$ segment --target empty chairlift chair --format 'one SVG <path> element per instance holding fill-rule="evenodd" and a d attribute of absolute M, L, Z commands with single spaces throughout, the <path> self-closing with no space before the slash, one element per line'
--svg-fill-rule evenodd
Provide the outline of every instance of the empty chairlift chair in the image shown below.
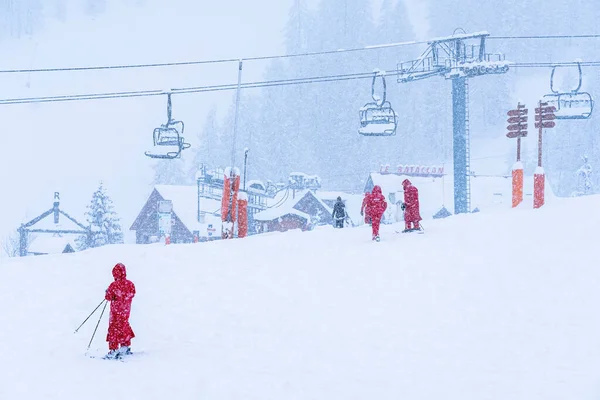
<path fill-rule="evenodd" d="M 184 123 L 181 121 L 176 121 L 172 119 L 172 110 L 171 93 L 167 93 L 168 98 L 167 107 L 167 123 L 155 128 L 153 132 L 153 148 L 150 150 L 145 152 L 145 155 L 151 158 L 164 159 L 171 159 L 180 158 L 182 151 L 190 147 L 190 144 L 185 142 L 183 135 L 184 131 Z"/>
<path fill-rule="evenodd" d="M 594 101 L 590 93 L 584 92 L 579 92 L 582 85 L 582 73 L 581 65 L 578 61 L 577 66 L 579 73 L 578 87 L 570 92 L 561 92 L 554 89 L 554 78 L 557 67 L 553 67 L 551 75 L 551 88 L 552 94 L 543 95 L 543 101 L 548 103 L 549 106 L 553 106 L 556 110 L 554 113 L 557 119 L 587 119 L 591 117 L 594 105 Z"/>
<path fill-rule="evenodd" d="M 393 109 L 390 102 L 386 100 L 386 86 L 385 75 L 380 71 L 375 71 L 372 82 L 372 89 L 371 93 L 373 101 L 366 104 L 359 111 L 360 121 L 359 134 L 366 136 L 390 136 L 395 135 L 398 123 L 398 117 L 396 113 Z M 375 94 L 375 84 L 378 77 L 381 77 L 383 85 L 383 99 Z"/>

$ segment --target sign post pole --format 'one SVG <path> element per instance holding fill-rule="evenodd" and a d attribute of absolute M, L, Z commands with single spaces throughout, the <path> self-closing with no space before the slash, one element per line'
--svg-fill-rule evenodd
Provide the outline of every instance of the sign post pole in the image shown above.
<path fill-rule="evenodd" d="M 543 137 L 543 128 L 550 129 L 555 127 L 555 123 L 553 120 L 556 118 L 554 113 L 557 109 L 553 106 L 548 106 L 548 103 L 543 103 L 540 99 L 538 108 L 535 109 L 535 127 L 538 128 L 538 165 L 534 174 L 534 208 L 539 208 L 545 204 L 545 172 L 542 165 Z"/>
<path fill-rule="evenodd" d="M 508 111 L 507 115 L 509 116 L 507 122 L 510 124 L 507 128 L 509 132 L 505 135 L 509 138 L 517 138 L 517 160 L 512 169 L 512 207 L 514 208 L 518 206 L 523 200 L 524 172 L 523 165 L 521 161 L 521 138 L 527 136 L 527 124 L 528 118 L 527 116 L 528 110 L 525 106 L 518 103 L 517 109 Z"/>

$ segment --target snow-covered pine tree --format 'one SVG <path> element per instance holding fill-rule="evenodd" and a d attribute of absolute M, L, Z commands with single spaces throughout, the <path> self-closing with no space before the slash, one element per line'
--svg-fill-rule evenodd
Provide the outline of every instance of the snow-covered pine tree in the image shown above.
<path fill-rule="evenodd" d="M 188 180 L 194 183 L 196 174 L 202 165 L 206 166 L 210 169 L 223 164 L 222 161 L 217 158 L 217 154 L 222 153 L 226 147 L 221 145 L 221 129 L 217 117 L 217 107 L 213 105 L 208 112 L 205 121 L 204 126 L 198 132 L 196 139 L 196 145 L 189 150 L 193 155 L 193 159 L 191 165 L 188 170 Z M 156 182 L 159 178 L 157 169 Z"/>
<path fill-rule="evenodd" d="M 19 38 L 25 36 L 30 36 L 41 30 L 44 20 L 42 0 L 0 0 L 0 37 L 8 37 Z"/>
<path fill-rule="evenodd" d="M 308 8 L 306 0 L 294 0 L 290 10 L 287 23 L 284 29 L 286 50 L 287 54 L 291 54 L 300 53 L 308 51 L 311 38 L 311 28 L 313 28 L 314 20 Z"/>
<path fill-rule="evenodd" d="M 78 238 L 76 243 L 79 250 L 90 248 L 98 247 L 109 244 L 116 244 L 123 243 L 123 235 L 120 220 L 114 210 L 113 201 L 108 195 L 104 187 L 102 182 L 100 182 L 99 188 L 94 192 L 90 203 L 87 207 L 86 216 L 87 221 L 91 228 L 92 232 L 92 236 L 89 244 L 85 236 Z"/>

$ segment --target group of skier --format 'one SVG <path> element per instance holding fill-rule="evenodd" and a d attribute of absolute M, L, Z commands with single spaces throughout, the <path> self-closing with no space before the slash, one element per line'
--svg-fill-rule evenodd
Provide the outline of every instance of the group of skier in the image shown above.
<path fill-rule="evenodd" d="M 380 186 L 375 184 L 371 192 L 366 192 L 361 207 L 361 216 L 364 216 L 365 223 L 371 225 L 372 229 L 372 240 L 380 241 L 379 232 L 380 224 L 384 214 L 387 209 L 387 202 Z M 404 200 L 400 205 L 404 215 L 405 227 L 404 232 L 421 231 L 420 223 L 421 219 L 420 212 L 418 189 L 406 178 L 402 183 L 404 191 Z M 343 228 L 344 222 L 348 217 L 342 198 L 338 196 L 332 214 L 335 228 Z"/>
<path fill-rule="evenodd" d="M 136 293 L 135 286 L 126 276 L 125 264 L 119 263 L 114 266 L 112 273 L 114 280 L 107 289 L 105 293 L 105 300 L 111 302 L 108 333 L 106 339 L 109 345 L 109 352 L 105 358 L 110 359 L 116 359 L 131 354 L 131 340 L 135 335 L 129 322 L 132 300 Z M 379 241 L 379 232 L 380 224 L 387 207 L 387 202 L 380 186 L 374 185 L 372 192 L 366 192 L 362 203 L 361 214 L 365 219 L 365 223 L 372 225 L 372 240 Z M 403 181 L 404 195 L 404 201 L 400 205 L 404 213 L 405 227 L 404 232 L 420 230 L 420 220 L 418 190 L 407 178 Z M 346 209 L 341 197 L 338 197 L 332 213 L 336 228 L 342 228 L 347 217 Z"/>

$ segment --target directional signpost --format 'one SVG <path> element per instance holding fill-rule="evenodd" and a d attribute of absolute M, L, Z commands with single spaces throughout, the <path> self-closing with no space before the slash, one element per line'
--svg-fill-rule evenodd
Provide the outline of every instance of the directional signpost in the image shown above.
<path fill-rule="evenodd" d="M 524 107 L 526 106 L 519 103 L 517 109 L 511 110 L 507 113 L 509 117 L 507 121 L 510 125 L 507 126 L 508 132 L 506 136 L 509 138 L 517 138 L 517 161 L 520 162 L 521 137 L 527 137 L 527 133 L 528 109 Z"/>
<path fill-rule="evenodd" d="M 527 136 L 528 109 L 522 104 L 518 103 L 517 109 L 511 110 L 507 112 L 508 117 L 507 121 L 509 124 L 507 127 L 508 132 L 506 136 L 512 139 L 517 138 L 517 161 L 513 167 L 512 174 L 512 207 L 516 207 L 523 201 L 523 184 L 524 178 L 523 166 L 520 159 L 521 157 L 521 138 Z"/>
<path fill-rule="evenodd" d="M 555 127 L 555 121 L 556 117 L 554 113 L 557 109 L 553 106 L 548 106 L 548 103 L 542 102 L 540 101 L 537 108 L 535 110 L 535 128 L 539 129 L 538 146 L 538 166 L 534 175 L 534 208 L 540 208 L 544 203 L 545 177 L 545 173 L 542 164 L 542 145 L 543 129 L 550 129 Z"/>

